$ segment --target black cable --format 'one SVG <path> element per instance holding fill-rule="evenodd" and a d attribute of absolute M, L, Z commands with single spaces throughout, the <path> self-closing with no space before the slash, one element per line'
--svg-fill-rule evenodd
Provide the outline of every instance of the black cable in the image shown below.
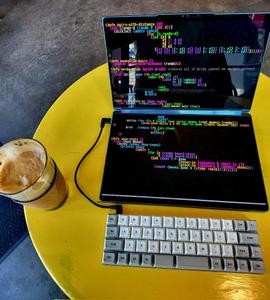
<path fill-rule="evenodd" d="M 106 123 L 110 123 L 111 119 L 107 118 L 102 118 L 100 126 L 100 130 L 96 140 L 92 146 L 90 148 L 84 155 L 81 159 L 79 163 L 76 168 L 75 172 L 74 177 L 75 184 L 77 188 L 84 197 L 94 205 L 101 208 L 110 209 L 115 209 L 117 214 L 122 214 L 123 209 L 122 205 L 112 205 L 108 206 L 99 204 L 97 203 L 88 196 L 85 193 L 79 185 L 77 178 L 77 174 L 82 163 L 86 157 L 94 148 L 98 142 L 100 138 L 104 127 Z"/>

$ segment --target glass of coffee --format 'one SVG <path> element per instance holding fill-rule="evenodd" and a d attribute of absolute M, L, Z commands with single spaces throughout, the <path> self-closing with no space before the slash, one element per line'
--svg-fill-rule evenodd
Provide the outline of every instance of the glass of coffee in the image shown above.
<path fill-rule="evenodd" d="M 67 195 L 68 190 L 67 185 L 63 176 L 56 165 L 54 161 L 48 154 L 43 145 L 38 141 L 31 139 L 22 138 L 11 141 L 0 147 L 0 194 L 10 198 L 17 203 L 29 206 L 50 210 L 58 208 L 64 201 Z"/>

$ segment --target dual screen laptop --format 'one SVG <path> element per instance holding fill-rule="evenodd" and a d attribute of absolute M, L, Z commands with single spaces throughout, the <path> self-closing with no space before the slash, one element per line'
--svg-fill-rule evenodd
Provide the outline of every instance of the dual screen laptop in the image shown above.
<path fill-rule="evenodd" d="M 114 110 L 100 197 L 103 202 L 152 204 L 266 211 L 268 207 L 267 200 L 251 117 L 249 113 L 254 95 L 268 39 L 270 26 L 270 13 L 218 14 L 195 14 L 141 16 L 133 17 L 104 17 L 103 22 Z"/>

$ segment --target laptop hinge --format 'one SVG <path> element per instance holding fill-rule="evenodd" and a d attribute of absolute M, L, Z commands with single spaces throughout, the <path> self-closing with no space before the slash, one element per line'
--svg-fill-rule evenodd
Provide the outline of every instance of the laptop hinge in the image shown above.
<path fill-rule="evenodd" d="M 244 114 L 248 114 L 248 111 L 240 110 L 202 110 L 183 110 L 163 109 L 138 109 L 132 108 L 130 109 L 116 109 L 115 111 L 120 113 L 137 114 L 165 114 L 186 115 L 231 115 L 240 116 Z"/>

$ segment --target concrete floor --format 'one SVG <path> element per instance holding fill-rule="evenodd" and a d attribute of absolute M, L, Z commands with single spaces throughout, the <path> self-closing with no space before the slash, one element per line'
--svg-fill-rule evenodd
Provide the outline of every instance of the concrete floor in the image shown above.
<path fill-rule="evenodd" d="M 18 1 L 0 0 L 0 44 L 0 80 L 1 84 L 0 93 L 0 140 L 4 142 L 17 137 L 27 137 L 32 136 L 41 119 L 51 105 L 66 88 L 81 76 L 97 66 L 105 62 L 105 58 L 101 22 L 101 16 L 110 15 L 142 14 L 164 12 L 213 11 L 219 12 L 232 11 L 270 11 L 270 4 L 269 0 L 236 1 L 232 0 L 195 0 L 191 1 L 177 0 L 146 1 L 106 0 L 56 0 L 22 0 Z M 0 299 L 50 299 L 57 296 L 51 294 L 54 288 L 35 254 L 30 242 L 27 240 L 0 265 Z M 268 54 L 262 71 L 270 74 L 270 60 Z M 34 278 L 34 289 L 32 281 L 30 293 L 29 295 L 30 278 Z M 21 275 L 17 270 L 24 270 L 25 277 Z"/>

